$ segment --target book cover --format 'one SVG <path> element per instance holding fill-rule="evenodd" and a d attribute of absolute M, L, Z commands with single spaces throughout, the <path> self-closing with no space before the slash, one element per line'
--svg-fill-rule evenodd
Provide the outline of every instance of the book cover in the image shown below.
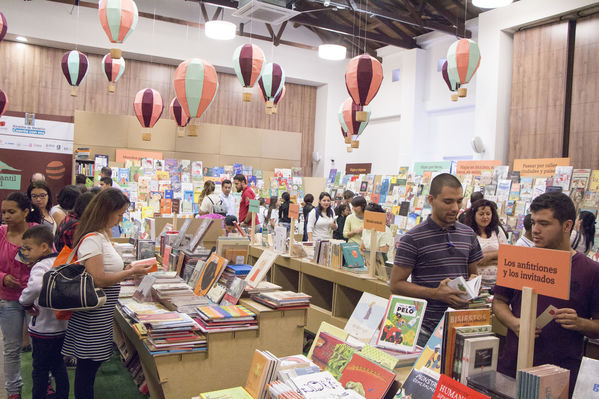
<path fill-rule="evenodd" d="M 278 255 L 276 252 L 269 250 L 264 250 L 258 259 L 255 263 L 250 272 L 247 276 L 245 280 L 248 286 L 255 288 L 264 278 L 272 266 Z"/>
<path fill-rule="evenodd" d="M 165 159 L 164 162 L 164 170 L 172 174 L 173 173 L 179 173 L 178 164 L 178 160 L 176 159 Z"/>
<path fill-rule="evenodd" d="M 228 262 L 228 260 L 219 256 L 215 253 L 212 253 L 201 273 L 194 289 L 194 294 L 200 296 L 204 296 L 208 293 L 210 289 L 220 277 Z"/>
<path fill-rule="evenodd" d="M 441 374 L 442 353 L 443 331 L 445 314 L 441 319 L 422 351 L 419 357 L 413 366 L 415 370 L 421 370 L 424 368 L 434 373 Z"/>
<path fill-rule="evenodd" d="M 269 367 L 269 358 L 259 350 L 255 350 L 244 389 L 255 399 L 260 399 L 260 395 L 265 384 Z"/>
<path fill-rule="evenodd" d="M 421 371 L 414 369 L 412 369 L 402 386 L 399 392 L 396 394 L 395 399 L 432 399 L 440 377 L 438 374 L 431 373 L 426 370 Z"/>
<path fill-rule="evenodd" d="M 389 370 L 394 370 L 398 362 L 397 358 L 377 348 L 367 344 L 359 351 L 360 355 L 382 366 Z"/>
<path fill-rule="evenodd" d="M 310 360 L 311 359 L 319 337 L 321 333 L 326 333 L 335 337 L 340 340 L 344 341 L 348 338 L 348 333 L 344 331 L 344 330 L 325 322 L 321 322 L 321 323 L 315 337 L 307 356 Z"/>
<path fill-rule="evenodd" d="M 192 161 L 191 164 L 191 176 L 194 177 L 201 177 L 203 172 L 202 161 Z"/>
<path fill-rule="evenodd" d="M 589 183 L 588 191 L 594 192 L 598 192 L 599 190 L 599 170 L 592 170 Z"/>
<path fill-rule="evenodd" d="M 555 172 L 553 180 L 553 186 L 558 186 L 562 187 L 562 191 L 568 191 L 570 188 L 570 184 L 572 176 L 573 170 L 573 166 L 557 166 Z"/>
<path fill-rule="evenodd" d="M 492 181 L 493 184 L 498 184 L 499 180 L 503 180 L 507 179 L 509 171 L 509 166 L 507 165 L 497 165 L 499 166 L 494 166 Z"/>
<path fill-rule="evenodd" d="M 242 278 L 235 277 L 232 283 L 227 289 L 225 294 L 221 302 L 222 305 L 236 305 L 244 291 L 246 284 L 245 280 L 241 279 Z"/>
<path fill-rule="evenodd" d="M 118 178 L 117 183 L 122 186 L 126 186 L 128 184 L 130 176 L 130 172 L 128 168 L 119 168 L 118 171 Z"/>
<path fill-rule="evenodd" d="M 345 387 L 353 390 L 359 393 L 367 399 L 378 399 L 383 398 L 393 382 L 395 377 L 394 373 L 363 357 L 356 353 L 345 367 L 341 376 L 340 383 Z"/>
<path fill-rule="evenodd" d="M 341 384 L 328 372 L 325 371 L 320 373 L 310 374 L 294 377 L 290 380 L 295 386 L 300 394 L 306 399 L 329 399 L 337 397 L 340 395 L 344 394 L 345 390 Z"/>
<path fill-rule="evenodd" d="M 588 185 L 591 174 L 591 169 L 574 169 L 572 173 L 571 188 L 572 190 L 577 189 L 581 189 L 585 191 Z"/>
<path fill-rule="evenodd" d="M 244 388 L 240 387 L 231 388 L 215 391 L 203 393 L 200 396 L 201 399 L 254 399 Z"/>
<path fill-rule="evenodd" d="M 379 327 L 384 316 L 387 304 L 387 299 L 365 292 L 364 292 L 355 308 L 344 329 L 348 333 L 362 342 L 369 343 L 376 331 Z"/>
<path fill-rule="evenodd" d="M 325 370 L 330 372 L 337 381 L 341 378 L 343 371 L 347 365 L 350 361 L 354 353 L 356 353 L 356 349 L 352 347 L 347 344 L 337 344 L 333 350 L 333 352 L 326 365 Z"/>
<path fill-rule="evenodd" d="M 480 337 L 493 336 L 491 325 L 485 325 L 483 326 L 477 326 L 455 327 L 456 335 L 453 366 L 453 378 L 461 382 L 462 369 L 464 352 L 464 344 L 466 339 L 471 338 L 476 338 Z"/>
<path fill-rule="evenodd" d="M 345 342 L 325 332 L 321 332 L 315 339 L 316 343 L 312 354 L 311 359 L 321 370 L 325 370 L 329 361 L 332 356 L 336 346 L 339 345 L 345 344 Z"/>
<path fill-rule="evenodd" d="M 536 178 L 534 183 L 533 194 L 533 199 L 540 195 L 545 193 L 546 191 L 547 183 L 547 179 L 545 178 Z"/>
<path fill-rule="evenodd" d="M 441 375 L 434 393 L 431 399 L 453 399 L 457 398 L 464 399 L 491 399 L 490 397 L 482 394 L 456 381 L 445 375 Z"/>
<path fill-rule="evenodd" d="M 421 326 L 427 302 L 424 300 L 399 296 L 395 295 L 391 295 L 388 302 L 383 322 L 376 343 L 378 347 L 386 348 L 400 351 L 409 352 L 414 351 Z"/>
<path fill-rule="evenodd" d="M 532 199 L 534 190 L 534 185 L 533 178 L 531 177 L 523 177 L 521 178 L 520 187 L 520 199 L 528 201 Z"/>
<path fill-rule="evenodd" d="M 462 364 L 460 376 L 460 383 L 467 384 L 467 378 L 488 371 L 495 371 L 497 367 L 499 344 L 499 338 L 492 336 L 485 336 L 483 337 L 469 338 L 465 339 L 462 357 Z"/>
<path fill-rule="evenodd" d="M 508 200 L 510 192 L 512 181 L 508 179 L 504 179 L 506 180 L 499 180 L 497 187 L 496 194 L 498 202 L 504 202 Z"/>
<path fill-rule="evenodd" d="M 599 360 L 583 357 L 582 359 L 572 398 L 592 398 L 599 397 Z"/>
<path fill-rule="evenodd" d="M 341 246 L 344 260 L 347 267 L 354 268 L 359 268 L 364 266 L 364 260 L 360 251 L 358 244 L 354 242 L 347 243 L 342 243 Z"/>

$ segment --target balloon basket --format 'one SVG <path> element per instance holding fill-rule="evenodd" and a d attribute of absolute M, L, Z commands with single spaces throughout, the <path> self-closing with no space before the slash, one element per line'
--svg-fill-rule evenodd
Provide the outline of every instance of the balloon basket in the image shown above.
<path fill-rule="evenodd" d="M 151 133 L 149 132 L 143 132 L 142 135 L 142 140 L 145 141 L 151 141 Z"/>
<path fill-rule="evenodd" d="M 110 50 L 110 54 L 112 59 L 120 59 L 122 56 L 122 50 L 120 49 L 115 48 L 111 48 Z"/>
<path fill-rule="evenodd" d="M 352 141 L 351 144 L 351 148 L 353 148 L 358 149 L 359 147 L 359 141 Z"/>
<path fill-rule="evenodd" d="M 457 95 L 459 94 L 454 93 L 452 94 L 451 95 L 451 101 L 455 102 L 458 101 L 459 96 Z"/>
<path fill-rule="evenodd" d="M 113 84 L 109 84 L 108 87 L 108 92 L 110 93 L 114 93 L 116 89 L 116 86 Z"/>
<path fill-rule="evenodd" d="M 351 153 L 353 150 L 351 146 L 348 146 L 346 149 L 348 153 Z"/>
<path fill-rule="evenodd" d="M 243 92 L 242 95 L 242 101 L 245 102 L 251 102 L 252 98 L 252 93 L 250 92 Z"/>
<path fill-rule="evenodd" d="M 272 115 L 273 113 L 273 108 L 266 107 L 265 110 L 266 115 Z"/>
<path fill-rule="evenodd" d="M 177 137 L 184 137 L 185 135 L 185 128 L 181 127 L 178 127 L 177 130 Z"/>
<path fill-rule="evenodd" d="M 187 128 L 187 135 L 191 137 L 197 137 L 198 135 L 198 126 L 196 125 L 189 125 Z"/>
<path fill-rule="evenodd" d="M 77 97 L 78 95 L 78 87 L 76 86 L 72 86 L 71 88 L 70 95 L 74 97 Z"/>
<path fill-rule="evenodd" d="M 351 138 L 352 137 L 348 136 L 344 138 L 345 144 L 351 144 Z"/>
<path fill-rule="evenodd" d="M 467 95 L 467 88 L 463 87 L 460 87 L 458 90 L 458 96 L 461 97 L 466 97 Z"/>
<path fill-rule="evenodd" d="M 368 117 L 367 112 L 363 111 L 357 111 L 355 115 L 356 115 L 356 121 L 361 122 L 366 122 Z"/>
<path fill-rule="evenodd" d="M 266 100 L 266 106 L 267 110 L 269 108 L 273 108 L 274 106 L 274 102 L 272 100 L 268 100 L 267 102 Z"/>
<path fill-rule="evenodd" d="M 276 106 L 271 109 L 271 114 L 277 114 L 277 108 Z"/>

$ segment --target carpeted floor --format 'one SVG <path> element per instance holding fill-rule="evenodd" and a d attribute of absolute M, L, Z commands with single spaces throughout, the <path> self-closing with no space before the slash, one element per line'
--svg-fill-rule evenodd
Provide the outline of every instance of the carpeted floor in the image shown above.
<path fill-rule="evenodd" d="M 147 397 L 139 392 L 128 371 L 124 366 L 117 352 L 115 352 L 110 360 L 102 364 L 98 372 L 95 383 L 95 399 L 140 399 Z M 32 357 L 31 352 L 21 354 L 21 373 L 24 384 L 22 394 L 22 398 L 31 398 L 32 382 L 31 378 L 32 366 Z M 75 369 L 69 368 L 70 394 L 70 398 L 74 398 L 73 389 Z"/>

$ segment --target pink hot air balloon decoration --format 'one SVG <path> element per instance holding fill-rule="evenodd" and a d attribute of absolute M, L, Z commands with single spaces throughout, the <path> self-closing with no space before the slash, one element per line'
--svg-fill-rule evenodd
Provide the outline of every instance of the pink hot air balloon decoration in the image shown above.
<path fill-rule="evenodd" d="M 178 127 L 177 132 L 178 137 L 184 137 L 184 129 L 187 125 L 191 119 L 185 112 L 181 106 L 181 105 L 176 97 L 171 101 L 170 108 L 170 112 Z"/>
<path fill-rule="evenodd" d="M 124 58 L 112 58 L 110 54 L 106 54 L 103 58 L 102 62 L 103 66 L 103 70 L 105 75 L 109 82 L 108 91 L 112 93 L 115 92 L 116 87 L 116 83 L 124 73 L 126 64 Z"/>
<path fill-rule="evenodd" d="M 8 100 L 5 92 L 1 90 L 0 91 L 0 117 L 2 117 L 7 108 Z"/>
<path fill-rule="evenodd" d="M 5 17 L 3 13 L 1 11 L 0 14 L 0 40 L 1 42 L 4 38 L 7 32 L 7 22 Z"/>
<path fill-rule="evenodd" d="M 381 63 L 376 59 L 367 54 L 364 54 L 351 59 L 348 65 L 345 76 L 346 86 L 348 92 L 353 101 L 357 105 L 364 106 L 368 105 L 378 92 L 383 79 L 383 69 Z M 361 111 L 356 114 L 356 120 L 362 122 L 366 121 L 367 116 L 365 112 Z"/>
<path fill-rule="evenodd" d="M 78 87 L 85 77 L 88 69 L 88 59 L 86 55 L 76 50 L 73 50 L 66 53 L 62 58 L 61 63 L 62 71 L 68 83 L 72 86 L 71 91 L 71 96 L 77 96 L 78 91 Z"/>
<path fill-rule="evenodd" d="M 164 106 L 162 98 L 159 92 L 150 88 L 140 90 L 136 95 L 134 102 L 134 109 L 137 117 L 144 130 L 141 138 L 145 141 L 151 141 L 151 134 L 150 129 L 154 126 L 161 116 L 163 111 Z"/>
<path fill-rule="evenodd" d="M 243 88 L 252 88 L 257 80 L 261 76 L 264 64 L 264 53 L 259 46 L 252 44 L 245 44 L 236 49 L 233 56 L 233 65 L 237 76 Z M 245 90 L 242 95 L 243 102 L 247 102 L 251 101 L 251 92 Z"/>
<path fill-rule="evenodd" d="M 111 43 L 122 43 L 135 29 L 139 18 L 137 6 L 133 0 L 100 0 L 98 4 L 98 13 L 101 25 Z M 121 58 L 122 54 L 121 49 L 115 48 L 110 50 L 112 58 L 116 59 Z"/>

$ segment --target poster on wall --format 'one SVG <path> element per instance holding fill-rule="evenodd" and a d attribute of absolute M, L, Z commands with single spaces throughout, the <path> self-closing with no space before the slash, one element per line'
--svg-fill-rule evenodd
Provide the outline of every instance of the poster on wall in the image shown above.
<path fill-rule="evenodd" d="M 54 197 L 62 187 L 71 183 L 72 177 L 73 134 L 74 128 L 73 123 L 43 120 L 39 119 L 30 119 L 31 124 L 25 124 L 25 118 L 3 116 L 4 125 L 0 127 L 0 199 L 13 191 L 26 191 L 32 175 L 38 172 L 44 174 Z"/>

